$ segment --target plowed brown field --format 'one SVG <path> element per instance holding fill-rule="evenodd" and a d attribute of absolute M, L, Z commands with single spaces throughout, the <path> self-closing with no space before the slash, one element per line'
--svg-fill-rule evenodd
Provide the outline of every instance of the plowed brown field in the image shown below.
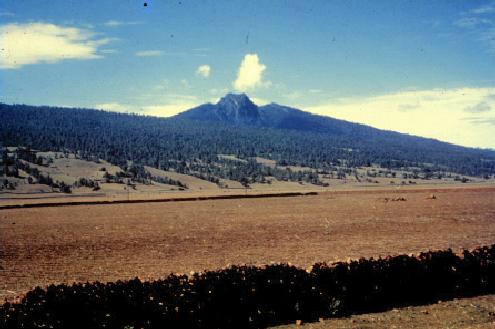
<path fill-rule="evenodd" d="M 328 319 L 317 323 L 307 323 L 302 326 L 296 324 L 272 327 L 278 329 L 414 329 L 418 328 L 425 329 L 491 329 L 495 328 L 495 295 L 488 295 L 470 298 L 456 299 L 450 301 L 429 305 L 401 308 L 397 308 L 386 312 L 356 315 L 345 318 Z"/>
<path fill-rule="evenodd" d="M 190 201 L 184 202 L 96 205 L 0 210 L 0 297 L 10 299 L 36 285 L 77 281 L 112 281 L 137 277 L 152 279 L 165 276 L 172 272 L 184 272 L 214 269 L 237 263 L 265 264 L 272 262 L 288 262 L 304 267 L 320 261 L 332 262 L 339 259 L 419 252 L 429 249 L 466 248 L 495 243 L 495 188 L 437 189 L 436 200 L 426 199 L 433 191 L 424 189 L 397 191 L 356 191 L 325 192 L 317 195 L 279 198 Z M 390 201 L 400 196 L 406 201 Z"/>

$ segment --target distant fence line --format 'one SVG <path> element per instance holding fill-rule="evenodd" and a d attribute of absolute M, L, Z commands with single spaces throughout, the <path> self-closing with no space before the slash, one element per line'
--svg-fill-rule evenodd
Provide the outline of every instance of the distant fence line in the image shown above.
<path fill-rule="evenodd" d="M 27 293 L 22 302 L 14 304 L 6 303 L 0 307 L 0 328 L 30 328 L 34 327 L 63 328 L 259 328 L 300 320 L 304 322 L 315 321 L 322 317 L 346 316 L 351 314 L 381 311 L 394 307 L 423 304 L 456 297 L 470 296 L 495 292 L 495 244 L 456 254 L 452 250 L 428 252 L 415 256 L 402 255 L 377 259 L 361 259 L 357 261 L 341 262 L 330 265 L 319 263 L 307 270 L 284 264 L 261 266 L 234 266 L 223 270 L 187 275 L 171 275 L 164 279 L 151 282 L 144 282 L 137 279 L 104 284 L 99 282 L 68 285 L 51 285 L 45 289 L 37 288 Z"/>
<path fill-rule="evenodd" d="M 155 199 L 115 200 L 103 200 L 81 201 L 57 202 L 46 202 L 22 204 L 4 205 L 0 205 L 0 210 L 7 209 L 32 208 L 51 207 L 71 206 L 82 205 L 95 205 L 116 204 L 139 203 L 156 203 L 173 202 L 196 201 L 213 200 L 236 199 L 272 198 L 281 197 L 291 197 L 313 195 L 317 195 L 317 192 L 287 192 L 285 193 L 275 193 L 253 194 L 245 194 L 225 195 L 209 196 L 187 197 L 173 198 Z"/>

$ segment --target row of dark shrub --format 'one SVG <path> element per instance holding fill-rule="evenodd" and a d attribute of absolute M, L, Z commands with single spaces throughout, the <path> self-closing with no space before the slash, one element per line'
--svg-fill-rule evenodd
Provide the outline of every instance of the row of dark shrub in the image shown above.
<path fill-rule="evenodd" d="M 0 328 L 30 328 L 34 327 L 67 328 L 259 328 L 297 320 L 314 321 L 321 317 L 329 317 L 384 310 L 394 307 L 428 303 L 443 299 L 495 292 L 495 244 L 457 255 L 450 250 L 423 253 L 418 256 L 403 255 L 381 259 L 363 259 L 356 261 L 335 263 L 331 265 L 315 264 L 310 272 L 284 264 L 261 267 L 247 266 L 236 266 L 223 270 L 189 275 L 171 275 L 165 279 L 145 283 L 137 279 L 104 284 L 100 282 L 68 285 L 52 285 L 44 289 L 38 287 L 26 294 L 21 303 L 13 304 L 5 303 L 0 309 Z"/>
<path fill-rule="evenodd" d="M 164 184 L 175 185 L 182 189 L 188 189 L 188 188 L 187 184 L 180 182 L 182 181 L 172 179 L 168 177 L 152 176 L 151 175 L 151 179 L 154 181 Z"/>

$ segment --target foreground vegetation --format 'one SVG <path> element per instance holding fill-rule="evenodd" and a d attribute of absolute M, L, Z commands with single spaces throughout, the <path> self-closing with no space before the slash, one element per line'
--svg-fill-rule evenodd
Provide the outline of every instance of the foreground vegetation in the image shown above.
<path fill-rule="evenodd" d="M 322 317 L 331 317 L 378 311 L 400 306 L 430 303 L 442 299 L 495 292 L 495 245 L 455 255 L 451 250 L 423 253 L 418 256 L 401 255 L 384 259 L 341 262 L 332 265 L 316 264 L 308 271 L 284 264 L 261 267 L 247 266 L 235 266 L 224 270 L 186 275 L 171 275 L 165 279 L 147 283 L 137 279 L 124 282 L 63 285 L 52 285 L 45 289 L 37 288 L 27 293 L 20 304 L 5 303 L 0 310 L 0 328 L 36 327 L 69 328 L 109 327 L 114 328 L 164 328 L 261 328 L 295 320 L 316 321 Z"/>

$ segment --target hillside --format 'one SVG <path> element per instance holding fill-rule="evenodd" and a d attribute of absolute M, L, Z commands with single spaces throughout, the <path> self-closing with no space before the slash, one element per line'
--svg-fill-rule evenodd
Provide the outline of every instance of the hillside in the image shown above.
<path fill-rule="evenodd" d="M 66 151 L 74 153 L 83 159 L 99 158 L 130 172 L 136 178 L 146 179 L 147 175 L 144 166 L 191 175 L 217 184 L 222 179 L 241 181 L 248 183 L 265 183 L 267 177 L 274 177 L 279 180 L 300 181 L 321 185 L 322 174 L 341 178 L 358 176 L 358 168 L 380 167 L 389 172 L 386 177 L 402 174 L 404 178 L 453 178 L 459 175 L 465 175 L 489 178 L 495 173 L 495 151 L 467 148 L 434 140 L 381 130 L 358 124 L 315 115 L 299 110 L 275 104 L 258 107 L 246 96 L 228 94 L 216 104 L 207 104 L 184 112 L 173 118 L 160 118 L 95 110 L 0 104 L 0 144 L 7 146 L 22 146 L 43 151 Z M 274 161 L 275 166 L 256 161 L 256 157 Z M 299 167 L 315 169 L 303 171 L 290 170 Z M 223 154 L 232 155 L 232 158 L 218 156 Z"/>

